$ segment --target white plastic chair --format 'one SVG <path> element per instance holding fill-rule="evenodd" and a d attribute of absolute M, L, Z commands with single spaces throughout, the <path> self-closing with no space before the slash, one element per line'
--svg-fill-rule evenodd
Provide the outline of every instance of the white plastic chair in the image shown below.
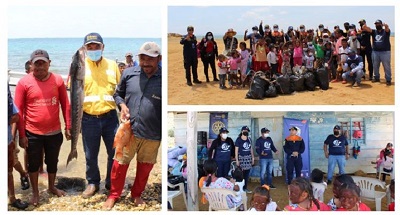
<path fill-rule="evenodd" d="M 313 188 L 313 192 L 314 198 L 320 200 L 318 201 L 324 202 L 324 192 L 327 187 L 327 184 L 325 182 L 321 183 L 311 182 L 311 184 Z"/>
<path fill-rule="evenodd" d="M 230 208 L 228 207 L 227 196 L 229 195 L 236 196 L 236 192 L 235 191 L 222 188 L 203 188 L 205 187 L 201 188 L 201 192 L 205 194 L 206 197 L 209 204 L 209 211 L 235 211 L 239 208 L 241 204 L 244 204 L 243 200 L 243 198 L 241 203 L 239 203 L 236 207 Z M 247 205 L 245 204 L 246 209 L 247 209 Z"/>
<path fill-rule="evenodd" d="M 356 184 L 360 187 L 361 191 L 361 197 L 367 200 L 374 201 L 376 206 L 376 211 L 381 211 L 381 202 L 382 198 L 386 196 L 386 192 L 379 191 L 375 191 L 375 187 L 378 186 L 385 190 L 386 190 L 386 188 L 385 183 L 384 183 L 378 179 L 368 177 L 352 176 L 353 179 Z"/>
<path fill-rule="evenodd" d="M 187 209 L 187 201 L 185 192 L 184 183 L 182 183 L 182 182 L 175 185 L 168 183 L 168 187 L 170 188 L 174 188 L 179 187 L 179 190 L 168 191 L 168 201 L 169 201 L 172 208 L 173 208 L 173 199 L 181 194 L 183 195 L 184 202 Z"/>

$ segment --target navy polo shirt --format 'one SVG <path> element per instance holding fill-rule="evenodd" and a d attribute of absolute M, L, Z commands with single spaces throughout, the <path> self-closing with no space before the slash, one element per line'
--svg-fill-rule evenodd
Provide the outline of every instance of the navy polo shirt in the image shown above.
<path fill-rule="evenodd" d="M 373 50 L 376 51 L 389 51 L 391 50 L 390 39 L 390 31 L 388 32 L 386 32 L 383 28 L 380 32 L 374 29 L 373 31 L 372 29 L 373 46 Z"/>
<path fill-rule="evenodd" d="M 230 161 L 231 159 L 231 145 L 226 141 L 221 141 L 221 144 L 219 145 L 215 148 L 215 152 L 214 157 L 215 161 L 219 161 L 221 162 L 226 161 Z"/>
<path fill-rule="evenodd" d="M 140 66 L 130 67 L 124 70 L 120 82 L 117 87 L 114 97 L 116 103 L 119 108 L 121 103 L 125 103 L 129 109 L 131 124 L 132 122 L 132 129 L 136 137 L 154 140 L 161 140 L 161 87 L 162 89 L 161 80 L 161 67 L 159 67 L 157 72 L 149 78 L 147 76 L 142 70 Z"/>

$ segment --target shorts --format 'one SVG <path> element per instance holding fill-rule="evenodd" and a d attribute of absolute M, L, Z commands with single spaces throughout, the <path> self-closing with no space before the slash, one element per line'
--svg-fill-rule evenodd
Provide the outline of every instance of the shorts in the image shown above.
<path fill-rule="evenodd" d="M 133 141 L 130 141 L 128 146 L 123 148 L 123 155 L 121 159 L 117 159 L 114 154 L 114 159 L 118 161 L 121 164 L 129 164 L 130 162 L 135 156 L 137 153 L 137 158 L 136 158 L 138 162 L 145 163 L 155 164 L 157 160 L 157 156 L 159 147 L 160 145 L 160 141 L 158 140 L 152 140 L 141 138 L 135 137 Z"/>
<path fill-rule="evenodd" d="M 28 146 L 26 150 L 28 157 L 28 172 L 30 173 L 39 171 L 39 167 L 41 166 L 43 159 L 43 150 L 45 155 L 44 163 L 46 164 L 48 173 L 56 173 L 57 169 L 58 159 L 61 146 L 63 142 L 63 136 L 62 132 L 54 135 L 42 135 L 34 134 L 26 130 L 26 135 L 28 139 Z"/>

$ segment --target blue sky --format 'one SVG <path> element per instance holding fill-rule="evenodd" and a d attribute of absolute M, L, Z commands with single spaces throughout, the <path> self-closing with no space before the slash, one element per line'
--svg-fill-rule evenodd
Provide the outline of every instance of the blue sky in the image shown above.
<path fill-rule="evenodd" d="M 280 29 L 287 30 L 288 26 L 292 25 L 296 29 L 299 25 L 304 24 L 306 28 L 317 28 L 319 24 L 323 24 L 331 29 L 337 24 L 343 29 L 343 23 L 347 21 L 351 24 L 355 24 L 359 28 L 358 21 L 365 18 L 367 25 L 374 27 L 374 23 L 376 19 L 380 19 L 388 24 L 392 32 L 395 32 L 394 19 L 394 6 L 350 6 L 346 7 L 342 6 L 253 6 L 232 6 L 228 7 L 224 6 L 211 6 L 207 7 L 197 6 L 168 6 L 168 33 L 176 33 L 185 34 L 187 25 L 193 25 L 195 28 L 195 34 L 199 36 L 204 35 L 207 31 L 211 31 L 216 35 L 222 35 L 226 32 L 228 28 L 232 28 L 242 36 L 247 28 L 251 32 L 252 26 L 258 25 L 262 19 L 264 25 L 268 24 L 272 27 L 273 24 L 278 24 Z"/>
<path fill-rule="evenodd" d="M 127 38 L 142 37 L 161 38 L 162 33 L 162 19 L 161 21 L 163 7 L 155 5 L 140 6 L 120 4 L 116 3 L 111 5 L 97 4 L 88 5 L 86 4 L 70 4 L 63 5 L 59 4 L 29 5 L 10 5 L 8 8 L 8 38 L 24 38 L 47 37 L 51 38 L 64 37 L 82 37 L 90 32 L 98 32 L 104 37 L 123 37 Z"/>

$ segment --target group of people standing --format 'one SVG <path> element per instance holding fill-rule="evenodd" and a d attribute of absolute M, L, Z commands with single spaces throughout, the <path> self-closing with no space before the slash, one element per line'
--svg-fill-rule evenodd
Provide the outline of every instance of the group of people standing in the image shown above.
<path fill-rule="evenodd" d="M 360 27 L 356 28 L 356 24 L 343 23 L 343 30 L 337 24 L 332 32 L 321 23 L 316 30 L 307 28 L 302 24 L 295 30 L 293 26 L 289 26 L 286 33 L 279 29 L 278 25 L 274 24 L 272 28 L 268 25 L 263 26 L 262 20 L 259 26 L 252 27 L 252 33 L 248 34 L 248 29 L 244 33 L 243 43 L 235 37 L 236 33 L 231 27 L 223 36 L 224 48 L 223 53 L 218 54 L 218 47 L 212 32 L 208 32 L 199 42 L 196 38 L 193 25 L 187 28 L 188 34 L 184 35 L 181 40 L 187 84 L 192 87 L 191 74 L 193 78 L 193 83 L 199 84 L 203 83 L 198 79 L 197 71 L 198 57 L 203 61 L 206 80 L 209 83 L 208 68 L 211 67 L 214 81 L 220 81 L 220 88 L 224 89 L 224 82 L 217 78 L 217 73 L 215 61 L 218 61 L 219 75 L 228 76 L 230 87 L 239 74 L 239 80 L 242 84 L 250 70 L 267 72 L 271 75 L 291 74 L 299 67 L 305 66 L 304 70 L 313 71 L 320 68 L 325 68 L 330 74 L 330 82 L 337 82 L 341 78 L 343 84 L 350 82 L 353 87 L 360 87 L 361 79 L 366 77 L 366 62 L 368 62 L 368 79 L 373 82 L 380 82 L 379 68 L 381 63 L 384 69 L 386 85 L 391 86 L 391 52 L 390 37 L 391 31 L 388 24 L 379 19 L 374 22 L 375 30 L 368 26 L 365 20 L 361 19 L 358 23 Z M 246 43 L 248 39 L 250 43 L 248 47 Z"/>
<path fill-rule="evenodd" d="M 138 53 L 139 59 L 139 65 L 126 68 L 121 76 L 116 62 L 103 57 L 104 45 L 103 38 L 97 33 L 90 33 L 84 37 L 83 45 L 86 56 L 81 65 L 85 70 L 83 107 L 82 126 L 82 140 L 86 163 L 86 178 L 88 185 L 82 194 L 82 198 L 89 198 L 99 191 L 101 178 L 98 163 L 98 156 L 102 138 L 107 152 L 107 165 L 105 183 L 105 189 L 109 191 L 109 196 L 103 206 L 104 210 L 110 210 L 121 195 L 130 161 L 137 155 L 137 174 L 131 190 L 131 197 L 134 204 L 144 204 L 141 195 L 145 188 L 150 173 L 156 160 L 161 138 L 161 68 L 159 64 L 161 60 L 161 51 L 159 45 L 153 42 L 147 42 L 142 45 Z M 36 207 L 39 203 L 38 171 L 43 159 L 47 167 L 49 184 L 48 191 L 59 197 L 66 195 L 65 191 L 56 188 L 55 183 L 60 149 L 63 142 L 63 133 L 67 141 L 71 139 L 71 110 L 65 83 L 61 76 L 49 70 L 51 63 L 50 57 L 47 51 L 39 49 L 33 52 L 30 57 L 30 73 L 20 79 L 16 87 L 14 105 L 9 90 L 9 124 L 16 122 L 19 133 L 19 145 L 26 150 L 28 157 L 28 171 L 33 194 L 29 203 Z M 120 111 L 121 121 L 129 120 L 135 137 L 123 150 L 123 160 L 114 158 L 113 142 L 119 123 L 117 112 L 117 106 Z M 8 171 L 10 204 L 19 209 L 27 208 L 27 203 L 15 200 L 14 187 L 12 176 L 12 167 Z M 13 165 L 10 152 L 13 148 L 16 136 L 9 135 L 9 167 Z M 59 117 L 60 105 L 65 124 L 64 133 Z"/>

